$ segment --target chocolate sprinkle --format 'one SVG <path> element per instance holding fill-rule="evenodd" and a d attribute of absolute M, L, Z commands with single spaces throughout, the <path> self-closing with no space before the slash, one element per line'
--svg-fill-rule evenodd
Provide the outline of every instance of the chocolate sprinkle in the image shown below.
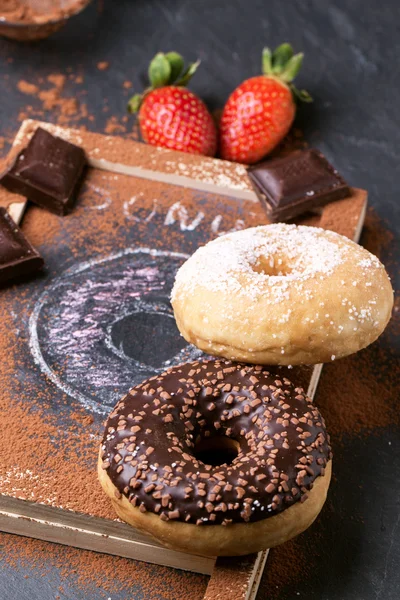
<path fill-rule="evenodd" d="M 276 388 L 277 375 L 259 366 L 242 365 L 222 360 L 211 360 L 178 366 L 152 378 L 135 387 L 118 403 L 107 421 L 102 446 L 103 466 L 115 486 L 134 506 L 159 515 L 162 520 L 175 520 L 199 525 L 253 522 L 275 515 L 298 501 L 304 501 L 316 478 L 323 475 L 327 463 L 332 455 L 323 419 L 318 410 L 304 392 L 286 379 Z M 231 463 L 212 466 L 197 459 L 193 451 L 200 441 L 209 440 L 218 436 L 228 437 L 238 443 L 238 453 Z M 139 414 L 142 418 L 140 431 L 135 423 Z M 193 409 L 189 418 L 186 408 L 188 404 Z M 132 430 L 137 433 L 132 443 Z"/>

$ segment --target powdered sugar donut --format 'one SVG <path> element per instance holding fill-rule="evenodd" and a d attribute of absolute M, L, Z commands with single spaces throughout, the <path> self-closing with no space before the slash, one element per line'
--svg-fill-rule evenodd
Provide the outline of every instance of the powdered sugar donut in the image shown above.
<path fill-rule="evenodd" d="M 240 361 L 265 364 L 312 364 L 329 361 L 351 354 L 372 343 L 383 331 L 389 319 L 393 303 L 393 291 L 384 267 L 376 257 L 360 246 L 339 234 L 318 228 L 285 224 L 272 224 L 248 229 L 223 236 L 210 242 L 196 251 L 178 271 L 171 297 L 177 324 L 184 338 L 208 353 Z"/>

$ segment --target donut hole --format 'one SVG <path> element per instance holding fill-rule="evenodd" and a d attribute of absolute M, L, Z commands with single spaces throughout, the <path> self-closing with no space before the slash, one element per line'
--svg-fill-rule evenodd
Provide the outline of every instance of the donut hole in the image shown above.
<path fill-rule="evenodd" d="M 277 255 L 273 255 L 269 256 L 262 256 L 258 257 L 256 263 L 252 265 L 252 268 L 256 273 L 263 274 L 270 276 L 285 276 L 290 274 L 292 270 L 285 257 Z"/>
<path fill-rule="evenodd" d="M 231 464 L 238 455 L 240 450 L 240 445 L 236 440 L 225 436 L 215 436 L 208 438 L 201 438 L 194 446 L 193 453 L 196 458 L 205 464 L 213 466 L 217 466 L 225 464 Z"/>

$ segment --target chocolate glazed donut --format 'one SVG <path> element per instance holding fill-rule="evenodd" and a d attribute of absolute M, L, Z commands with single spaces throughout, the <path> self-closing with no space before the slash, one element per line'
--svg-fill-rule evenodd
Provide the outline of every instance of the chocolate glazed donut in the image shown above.
<path fill-rule="evenodd" d="M 249 366 L 222 360 L 188 363 L 173 368 L 136 386 L 119 402 L 107 421 L 99 459 L 99 477 L 119 516 L 133 525 L 150 533 L 167 546 L 180 550 L 211 556 L 248 554 L 283 542 L 307 528 L 318 514 L 325 500 L 331 473 L 331 450 L 323 419 L 311 400 L 288 380 L 259 366 Z"/>

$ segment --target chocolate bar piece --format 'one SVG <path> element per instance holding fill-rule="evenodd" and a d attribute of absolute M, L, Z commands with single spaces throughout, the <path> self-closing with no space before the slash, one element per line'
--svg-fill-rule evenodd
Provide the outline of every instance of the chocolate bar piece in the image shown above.
<path fill-rule="evenodd" d="M 258 196 L 265 206 L 269 218 L 272 222 L 289 220 L 298 215 L 324 205 L 332 201 L 347 197 L 350 193 L 349 186 L 322 154 L 314 148 L 302 151 L 297 151 L 284 157 L 266 161 L 249 168 L 248 174 Z"/>
<path fill-rule="evenodd" d="M 0 208 L 0 284 L 14 278 L 29 274 L 39 269 L 43 266 L 44 262 L 39 253 L 34 249 L 4 208 Z"/>
<path fill-rule="evenodd" d="M 38 128 L 26 148 L 20 152 L 11 168 L 1 177 L 0 181 L 9 191 L 23 195 L 36 204 L 58 215 L 64 215 L 72 208 L 82 177 L 86 162 L 85 154 L 83 149 L 49 133 L 42 128 Z"/>

